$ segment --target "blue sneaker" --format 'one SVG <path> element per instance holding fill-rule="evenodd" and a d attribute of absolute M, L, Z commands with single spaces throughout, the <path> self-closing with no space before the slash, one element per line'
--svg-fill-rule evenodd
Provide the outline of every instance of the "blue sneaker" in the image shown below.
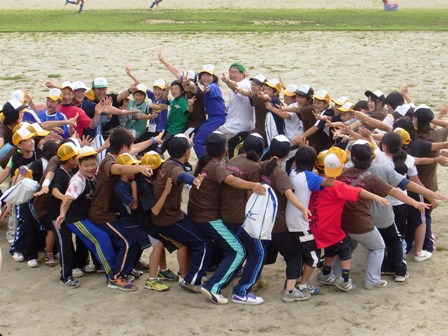
<path fill-rule="evenodd" d="M 319 287 L 316 287 L 310 284 L 300 284 L 295 287 L 297 288 L 302 292 L 308 293 L 311 295 L 316 295 L 320 294 L 321 290 Z"/>

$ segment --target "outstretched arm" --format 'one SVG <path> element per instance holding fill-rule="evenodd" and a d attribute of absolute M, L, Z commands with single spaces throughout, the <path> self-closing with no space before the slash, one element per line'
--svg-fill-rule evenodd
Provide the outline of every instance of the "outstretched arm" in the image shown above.
<path fill-rule="evenodd" d="M 181 77 L 182 73 L 178 68 L 168 62 L 165 58 L 162 52 L 163 51 L 159 51 L 158 56 L 159 61 L 178 79 Z"/>

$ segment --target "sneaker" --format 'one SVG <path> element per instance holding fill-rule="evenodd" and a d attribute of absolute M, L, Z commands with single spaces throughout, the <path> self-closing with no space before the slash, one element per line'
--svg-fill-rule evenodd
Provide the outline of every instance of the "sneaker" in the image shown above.
<path fill-rule="evenodd" d="M 131 275 L 133 276 L 137 279 L 142 276 L 144 272 L 139 270 L 133 269 L 132 268 Z"/>
<path fill-rule="evenodd" d="M 27 262 L 28 267 L 33 268 L 35 268 L 39 266 L 37 261 L 36 259 L 32 259 Z"/>
<path fill-rule="evenodd" d="M 169 290 L 169 287 L 160 281 L 160 279 L 156 278 L 154 279 L 147 279 L 144 284 L 144 288 L 160 292 L 167 291 Z"/>
<path fill-rule="evenodd" d="M 259 305 L 263 303 L 264 301 L 264 299 L 260 297 L 257 297 L 253 292 L 249 292 L 247 295 L 242 297 L 235 294 L 232 294 L 232 302 L 241 304 L 254 305 Z"/>
<path fill-rule="evenodd" d="M 79 268 L 74 268 L 72 271 L 72 276 L 75 278 L 79 278 L 84 276 L 84 275 L 83 271 Z"/>
<path fill-rule="evenodd" d="M 366 285 L 364 286 L 365 288 L 370 290 L 373 289 L 385 287 L 387 286 L 387 281 L 383 280 L 381 280 L 379 284 L 371 286 L 372 285 Z"/>
<path fill-rule="evenodd" d="M 406 271 L 406 274 L 402 276 L 398 275 L 395 275 L 395 282 L 405 282 L 410 276 L 409 272 Z"/>
<path fill-rule="evenodd" d="M 396 274 L 392 271 L 381 271 L 381 275 L 394 275 Z"/>
<path fill-rule="evenodd" d="M 87 264 L 89 265 L 85 265 L 82 269 L 83 272 L 86 273 L 94 273 L 96 272 L 96 268 L 95 265 L 91 264 Z"/>
<path fill-rule="evenodd" d="M 188 283 L 183 280 L 184 281 L 179 282 L 179 286 L 183 289 L 195 294 L 201 293 L 201 288 L 199 286 L 193 285 Z"/>
<path fill-rule="evenodd" d="M 65 280 L 60 279 L 60 283 L 67 286 L 71 288 L 78 288 L 80 286 L 80 282 L 79 281 L 74 279 L 73 277 L 70 277 Z"/>
<path fill-rule="evenodd" d="M 320 294 L 321 290 L 319 287 L 316 287 L 310 284 L 300 284 L 295 287 L 297 288 L 302 292 L 308 293 L 311 295 L 316 295 Z"/>
<path fill-rule="evenodd" d="M 55 260 L 53 254 L 54 253 L 46 253 L 45 258 L 44 256 L 45 262 L 45 264 L 50 267 L 54 267 L 56 263 L 55 264 Z"/>
<path fill-rule="evenodd" d="M 303 292 L 296 288 L 294 288 L 292 292 L 285 290 L 282 299 L 282 301 L 287 302 L 302 301 L 307 300 L 311 298 L 311 295 L 308 293 Z"/>
<path fill-rule="evenodd" d="M 122 277 L 120 277 L 116 279 L 109 278 L 107 284 L 108 287 L 113 289 L 117 289 L 128 292 L 137 290 L 137 286 L 127 281 Z"/>
<path fill-rule="evenodd" d="M 212 302 L 215 304 L 221 305 L 226 304 L 228 303 L 228 299 L 227 299 L 222 295 L 217 293 L 213 293 L 203 287 L 201 287 L 201 293 L 206 297 Z"/>
<path fill-rule="evenodd" d="M 124 275 L 123 278 L 129 283 L 134 282 L 136 278 L 135 277 L 135 276 L 128 274 L 130 275 Z"/>
<path fill-rule="evenodd" d="M 14 252 L 12 256 L 13 260 L 17 262 L 23 262 L 25 260 L 23 254 L 19 252 Z"/>
<path fill-rule="evenodd" d="M 169 269 L 163 271 L 161 270 L 159 271 L 157 276 L 161 279 L 164 280 L 166 280 L 176 282 L 179 280 L 179 276 L 173 272 Z"/>
<path fill-rule="evenodd" d="M 347 292 L 351 291 L 353 288 L 352 280 L 350 278 L 346 283 L 342 277 L 341 277 L 334 282 L 335 286 L 341 290 Z"/>
<path fill-rule="evenodd" d="M 414 256 L 413 260 L 416 262 L 421 262 L 430 259 L 432 257 L 432 253 L 425 250 L 421 250 L 418 254 Z"/>
<path fill-rule="evenodd" d="M 332 273 L 325 275 L 321 272 L 318 272 L 317 277 L 317 281 L 318 281 L 323 284 L 332 285 L 334 285 L 336 281 L 336 278 L 334 274 Z"/>

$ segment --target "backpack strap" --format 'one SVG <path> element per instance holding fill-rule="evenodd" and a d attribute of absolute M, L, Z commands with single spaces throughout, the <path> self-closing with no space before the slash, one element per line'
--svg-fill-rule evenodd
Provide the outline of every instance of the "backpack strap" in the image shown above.
<path fill-rule="evenodd" d="M 372 174 L 371 173 L 370 171 L 366 171 L 361 174 L 353 181 L 352 182 L 350 185 L 352 186 L 356 186 L 366 177 Z"/>

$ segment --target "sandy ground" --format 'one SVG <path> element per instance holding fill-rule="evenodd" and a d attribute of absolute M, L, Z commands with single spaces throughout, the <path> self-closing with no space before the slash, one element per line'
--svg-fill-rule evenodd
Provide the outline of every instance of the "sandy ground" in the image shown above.
<path fill-rule="evenodd" d="M 163 0 L 159 8 L 175 9 L 192 8 L 202 9 L 200 8 L 382 8 L 382 4 L 381 0 L 339 0 L 335 1 L 321 0 L 278 0 L 274 1 L 266 0 L 254 0 L 248 1 L 226 0 L 215 1 L 209 0 Z M 60 9 L 64 7 L 65 0 L 2 0 L 0 4 L 0 9 L 41 9 L 45 8 L 52 9 Z M 151 4 L 153 0 L 136 0 L 130 1 L 108 0 L 85 0 L 86 9 L 105 9 L 128 8 L 147 8 Z M 390 2 L 399 2 L 399 8 L 448 8 L 448 3 L 444 0 L 399 0 Z M 71 6 L 65 7 L 69 9 Z"/>
<path fill-rule="evenodd" d="M 4 223 L 0 228 L 0 246 L 3 251 L 4 261 L 0 276 L 0 335 L 115 335 L 120 334 L 147 335 L 303 335 L 379 335 L 445 335 L 448 312 L 446 297 L 448 293 L 448 272 L 446 266 L 448 239 L 445 228 L 447 224 L 447 205 L 442 205 L 434 213 L 434 228 L 438 249 L 430 261 L 420 264 L 408 261 L 411 277 L 405 284 L 396 284 L 391 277 L 387 288 L 371 291 L 363 289 L 362 283 L 366 252 L 362 247 L 355 252 L 352 276 L 358 288 L 351 293 L 343 293 L 332 287 L 323 287 L 322 294 L 306 302 L 287 304 L 280 301 L 284 277 L 284 263 L 281 259 L 274 265 L 265 268 L 263 278 L 270 285 L 257 293 L 267 301 L 260 307 L 234 305 L 214 306 L 201 296 L 187 293 L 174 284 L 168 293 L 157 293 L 143 289 L 143 280 L 138 280 L 139 290 L 134 293 L 125 293 L 108 289 L 101 275 L 85 275 L 80 289 L 72 290 L 58 284 L 59 268 L 48 268 L 43 265 L 36 269 L 30 269 L 23 263 L 15 263 L 8 255 Z M 183 69 L 199 69 L 204 63 L 214 63 L 218 72 L 224 72 L 234 60 L 241 60 L 253 75 L 260 72 L 272 77 L 282 76 L 287 83 L 309 83 L 316 89 L 326 88 L 333 96 L 347 95 L 355 99 L 362 98 L 365 89 L 389 92 L 406 83 L 410 83 L 410 93 L 418 103 L 426 103 L 437 109 L 446 104 L 447 82 L 446 78 L 448 33 L 383 33 L 308 32 L 304 33 L 248 34 L 88 34 L 0 34 L 0 101 L 5 101 L 14 89 L 28 90 L 38 103 L 45 97 L 43 82 L 48 81 L 81 80 L 88 84 L 96 76 L 107 76 L 112 92 L 126 88 L 129 82 L 124 73 L 125 64 L 129 65 L 137 76 L 149 85 L 159 77 L 171 80 L 170 74 L 157 62 L 157 49 L 162 49 L 169 61 Z M 1 0 L 0 8 L 60 8 L 63 1 L 23 1 Z M 232 1 L 167 1 L 161 4 L 167 7 L 230 7 L 242 4 Z M 320 7 L 327 1 L 284 1 L 256 1 L 243 3 L 248 6 Z M 126 7 L 124 2 L 86 0 L 89 7 Z M 415 8 L 422 5 L 435 7 L 446 1 L 403 1 L 399 5 Z M 371 8 L 377 6 L 377 1 L 349 1 L 336 1 L 338 7 L 357 5 Z M 441 168 L 440 190 L 446 190 L 448 174 Z M 176 270 L 175 256 L 169 256 L 169 266 Z M 131 7 L 146 6 L 147 1 L 134 1 Z M 223 86 L 223 93 L 228 97 L 228 90 Z M 230 297 L 230 287 L 223 292 Z"/>

